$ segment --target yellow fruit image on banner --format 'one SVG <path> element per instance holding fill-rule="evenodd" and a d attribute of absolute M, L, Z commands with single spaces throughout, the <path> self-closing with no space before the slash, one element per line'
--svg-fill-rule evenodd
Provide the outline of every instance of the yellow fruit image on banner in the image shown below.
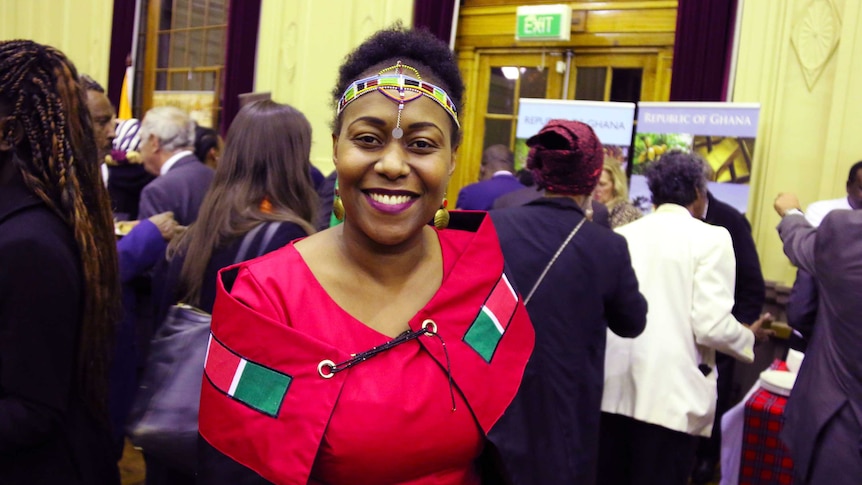
<path fill-rule="evenodd" d="M 687 151 L 691 151 L 693 138 L 692 134 L 658 133 L 637 133 L 635 140 L 633 163 L 632 173 L 640 175 L 643 174 L 647 166 L 652 162 L 656 161 L 665 153 L 671 150 L 676 149 Z"/>

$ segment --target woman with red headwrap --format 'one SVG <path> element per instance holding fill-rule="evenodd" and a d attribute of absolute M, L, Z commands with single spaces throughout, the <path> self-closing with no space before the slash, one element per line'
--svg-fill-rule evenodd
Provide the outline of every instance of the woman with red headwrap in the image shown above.
<path fill-rule="evenodd" d="M 602 170 L 603 152 L 601 143 L 588 125 L 575 121 L 553 120 L 526 142 L 530 148 L 527 164 L 539 186 L 545 189 L 545 196 L 524 206 L 489 212 L 498 232 L 506 263 L 517 286 L 525 294 L 525 303 L 536 332 L 536 344 L 517 397 L 489 435 L 514 483 L 573 483 L 589 485 L 595 483 L 599 435 L 598 426 L 604 374 L 604 354 L 607 328 L 623 337 L 635 337 L 644 330 L 647 306 L 632 268 L 625 239 L 604 227 L 587 221 L 585 209 Z"/>

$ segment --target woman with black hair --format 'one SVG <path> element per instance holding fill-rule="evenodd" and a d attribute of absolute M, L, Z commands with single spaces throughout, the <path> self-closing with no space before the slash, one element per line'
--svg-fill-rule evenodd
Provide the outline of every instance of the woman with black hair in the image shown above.
<path fill-rule="evenodd" d="M 83 88 L 72 63 L 58 50 L 29 41 L 0 41 L 0 471 L 0 484 L 119 484 L 106 408 L 108 359 L 119 303 L 116 253 L 110 205 L 101 179 L 93 130 Z"/>
<path fill-rule="evenodd" d="M 396 28 L 376 33 L 346 58 L 334 94 L 333 159 L 339 177 L 334 212 L 343 222 L 259 259 L 223 270 L 219 279 L 200 407 L 201 465 L 199 480 L 209 484 L 233 483 L 322 484 L 392 483 L 478 484 L 487 479 L 481 456 L 489 450 L 486 435 L 515 396 L 535 337 L 521 300 L 506 275 L 495 231 L 485 213 L 447 213 L 445 194 L 461 135 L 459 119 L 463 86 L 451 49 L 429 33 Z"/>
<path fill-rule="evenodd" d="M 199 160 L 211 168 L 215 170 L 217 167 L 223 147 L 223 143 L 221 137 L 214 129 L 195 124 L 194 154 Z"/>

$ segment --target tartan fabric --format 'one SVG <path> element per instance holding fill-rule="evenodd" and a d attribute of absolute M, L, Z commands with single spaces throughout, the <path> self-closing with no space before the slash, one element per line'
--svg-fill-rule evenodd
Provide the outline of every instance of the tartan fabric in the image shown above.
<path fill-rule="evenodd" d="M 792 485 L 793 466 L 792 461 L 784 445 L 779 439 L 779 432 L 781 431 L 784 409 L 787 402 L 787 397 L 777 395 L 761 388 L 752 395 L 745 404 L 745 419 L 739 481 L 739 485 Z"/>

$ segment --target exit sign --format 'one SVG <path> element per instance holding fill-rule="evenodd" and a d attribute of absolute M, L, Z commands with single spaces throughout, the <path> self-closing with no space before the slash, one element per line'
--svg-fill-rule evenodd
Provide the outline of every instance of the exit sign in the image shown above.
<path fill-rule="evenodd" d="M 517 13 L 516 40 L 570 40 L 572 11 L 569 5 L 539 5 L 537 6 L 517 6 Z"/>

